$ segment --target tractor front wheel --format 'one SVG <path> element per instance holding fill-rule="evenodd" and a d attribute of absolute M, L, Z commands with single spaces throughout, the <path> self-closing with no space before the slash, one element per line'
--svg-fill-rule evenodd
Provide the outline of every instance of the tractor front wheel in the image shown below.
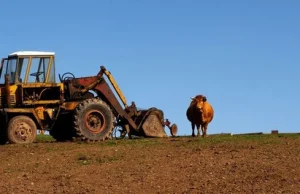
<path fill-rule="evenodd" d="M 103 101 L 97 98 L 93 98 L 91 99 L 87 99 L 81 102 L 76 108 L 74 116 L 74 127 L 78 136 L 83 140 L 88 141 L 95 141 L 104 140 L 110 138 L 113 127 L 113 115 L 111 110 L 107 104 Z"/>
<path fill-rule="evenodd" d="M 32 143 L 35 141 L 37 134 L 37 128 L 35 123 L 31 118 L 27 116 L 22 115 L 20 116 L 16 116 L 11 119 L 10 120 L 8 124 L 8 140 L 10 143 L 17 144 Z"/>

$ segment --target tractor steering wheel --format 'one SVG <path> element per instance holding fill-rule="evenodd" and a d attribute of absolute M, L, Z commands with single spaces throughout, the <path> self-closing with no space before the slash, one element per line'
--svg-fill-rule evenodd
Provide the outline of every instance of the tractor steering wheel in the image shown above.
<path fill-rule="evenodd" d="M 64 73 L 61 77 L 59 74 L 59 78 L 61 82 L 66 80 L 69 79 L 74 79 L 75 78 L 74 74 L 70 73 L 71 72 L 68 72 Z M 72 75 L 70 76 L 65 76 L 67 75 Z"/>

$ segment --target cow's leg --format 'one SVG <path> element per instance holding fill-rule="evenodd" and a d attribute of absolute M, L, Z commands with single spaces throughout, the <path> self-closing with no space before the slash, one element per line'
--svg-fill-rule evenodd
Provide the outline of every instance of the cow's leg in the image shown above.
<path fill-rule="evenodd" d="M 191 123 L 192 131 L 192 137 L 195 137 L 194 128 L 195 130 L 195 125 L 192 121 Z"/>
<path fill-rule="evenodd" d="M 201 125 L 200 124 L 196 124 L 197 130 L 197 137 L 201 136 L 200 135 L 200 129 Z"/>
<path fill-rule="evenodd" d="M 207 137 L 207 131 L 208 123 L 204 123 L 202 126 L 202 130 L 203 132 L 202 137 Z"/>

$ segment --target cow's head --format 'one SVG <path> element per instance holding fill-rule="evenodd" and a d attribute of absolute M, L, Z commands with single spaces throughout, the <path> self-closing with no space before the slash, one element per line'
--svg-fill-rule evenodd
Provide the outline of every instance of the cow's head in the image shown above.
<path fill-rule="evenodd" d="M 202 95 L 198 95 L 194 97 L 191 97 L 192 102 L 195 103 L 200 112 L 204 112 L 203 111 L 204 104 L 207 100 L 206 96 Z"/>

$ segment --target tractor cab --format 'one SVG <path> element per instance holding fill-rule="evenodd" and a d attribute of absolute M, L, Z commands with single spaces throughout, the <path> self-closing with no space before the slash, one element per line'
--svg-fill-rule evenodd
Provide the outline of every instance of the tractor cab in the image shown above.
<path fill-rule="evenodd" d="M 0 84 L 5 84 L 5 75 L 8 75 L 10 85 L 11 84 L 19 84 L 24 83 L 22 84 L 37 83 L 55 83 L 55 52 L 27 51 L 21 51 L 19 52 L 15 52 L 11 54 L 6 58 L 2 60 L 0 70 Z"/>
<path fill-rule="evenodd" d="M 56 83 L 55 76 L 55 52 L 27 51 L 20 51 L 9 54 L 7 58 L 2 59 L 0 69 L 0 97 L 6 98 L 6 106 L 15 107 L 27 105 L 46 104 L 56 104 L 60 102 L 61 92 L 63 89 L 63 84 L 59 83 Z M 9 96 L 5 94 L 10 93 Z M 3 106 L 3 99 L 1 103 Z"/>

